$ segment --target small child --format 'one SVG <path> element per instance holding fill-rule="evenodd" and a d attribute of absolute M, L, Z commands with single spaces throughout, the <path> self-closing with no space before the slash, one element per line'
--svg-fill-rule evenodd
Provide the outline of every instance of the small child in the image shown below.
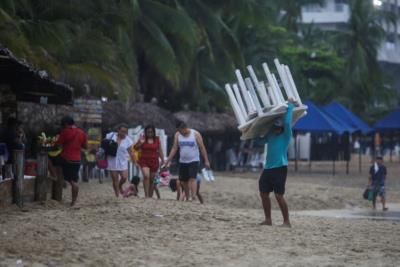
<path fill-rule="evenodd" d="M 169 186 L 172 191 L 173 192 L 177 191 L 177 200 L 183 201 L 187 200 L 187 196 L 186 196 L 182 186 L 181 185 L 179 179 L 172 178 L 169 182 Z M 201 176 L 198 174 L 196 177 L 196 187 L 197 185 L 196 191 L 196 195 L 202 205 L 204 203 L 202 195 L 200 193 Z"/>
<path fill-rule="evenodd" d="M 176 200 L 180 201 L 178 200 L 184 201 L 185 199 L 185 195 L 182 187 L 180 183 L 179 179 L 173 178 L 171 178 L 169 182 L 169 186 L 172 192 L 177 192 L 177 195 Z"/>
<path fill-rule="evenodd" d="M 96 157 L 97 175 L 99 179 L 99 183 L 103 183 L 103 176 L 106 176 L 106 171 L 108 164 L 107 157 L 106 157 L 104 149 L 100 147 L 100 148 L 97 149 L 96 153 Z"/>
<path fill-rule="evenodd" d="M 138 196 L 138 186 L 140 182 L 140 178 L 137 176 L 133 176 L 131 180 L 131 185 L 130 185 L 122 192 L 123 197 L 128 197 L 132 195 L 134 196 Z"/>
<path fill-rule="evenodd" d="M 196 177 L 196 186 L 197 184 L 196 191 L 196 195 L 202 205 L 204 203 L 202 195 L 200 193 L 201 176 L 199 173 L 198 173 Z"/>
<path fill-rule="evenodd" d="M 157 174 L 154 178 L 153 187 L 155 193 L 157 197 L 157 199 L 160 199 L 160 193 L 158 189 L 158 185 L 160 184 L 160 178 Z"/>

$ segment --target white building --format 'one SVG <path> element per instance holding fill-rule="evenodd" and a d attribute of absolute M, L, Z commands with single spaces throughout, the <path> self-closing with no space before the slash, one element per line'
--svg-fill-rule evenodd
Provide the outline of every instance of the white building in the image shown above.
<path fill-rule="evenodd" d="M 302 8 L 302 23 L 308 24 L 312 23 L 321 28 L 327 30 L 336 30 L 345 29 L 350 16 L 350 11 L 346 0 L 325 0 L 325 4 L 323 6 L 315 5 L 307 5 Z M 382 44 L 378 52 L 378 60 L 382 62 L 389 63 L 400 64 L 400 18 L 395 25 L 383 25 L 383 26 L 387 33 L 385 41 Z M 376 8 L 382 8 L 386 10 L 391 10 L 400 15 L 400 0 L 370 0 L 373 1 Z"/>
<path fill-rule="evenodd" d="M 375 8 L 393 11 L 397 16 L 399 18 L 396 25 L 392 25 L 384 24 L 382 25 L 386 32 L 385 39 L 378 50 L 378 60 L 381 64 L 386 74 L 393 78 L 393 83 L 392 85 L 398 93 L 400 98 L 400 79 L 398 73 L 400 73 L 400 0 L 368 0 L 373 2 Z M 307 5 L 302 7 L 302 16 L 301 21 L 305 24 L 314 24 L 318 27 L 324 30 L 337 30 L 346 29 L 350 16 L 350 10 L 347 0 L 325 0 L 325 4 L 323 6 L 317 5 Z"/>

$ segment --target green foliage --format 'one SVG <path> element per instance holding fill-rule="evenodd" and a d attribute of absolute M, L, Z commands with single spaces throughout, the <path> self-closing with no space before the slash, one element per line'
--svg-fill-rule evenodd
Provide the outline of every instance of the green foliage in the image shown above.
<path fill-rule="evenodd" d="M 332 100 L 341 90 L 341 76 L 344 65 L 344 61 L 338 57 L 336 53 L 334 52 L 321 49 L 311 49 L 300 47 L 289 46 L 282 48 L 281 52 L 283 61 L 291 67 L 299 92 L 303 98 L 307 98 L 312 99 L 319 103 L 326 103 Z"/>
<path fill-rule="evenodd" d="M 373 7 L 372 2 L 360 0 L 350 0 L 349 5 L 351 12 L 348 29 L 345 31 L 338 32 L 334 43 L 338 52 L 346 61 L 344 68 L 344 77 L 346 77 L 343 82 L 345 91 L 344 93 L 350 100 L 352 109 L 366 117 L 373 112 L 373 109 L 369 109 L 377 103 L 383 103 L 391 96 L 384 87 L 385 81 L 380 65 L 377 60 L 377 51 L 384 38 L 385 34 L 381 22 L 387 18 L 393 22 L 393 17 L 389 16 L 385 13 Z"/>
<path fill-rule="evenodd" d="M 351 15 L 348 28 L 344 31 L 323 32 L 313 25 L 302 25 L 298 23 L 301 17 L 301 7 L 305 4 L 323 4 L 323 0 L 280 1 L 268 0 L 123 0 L 116 1 L 104 0 L 67 0 L 63 1 L 27 0 L 2 0 L 0 4 L 0 43 L 9 48 L 18 56 L 26 59 L 38 68 L 46 69 L 55 78 L 74 85 L 77 95 L 84 92 L 85 83 L 91 86 L 91 94 L 126 100 L 135 100 L 140 92 L 148 100 L 154 97 L 158 98 L 160 104 L 170 109 L 180 109 L 187 105 L 194 110 L 224 110 L 229 107 L 223 85 L 234 80 L 234 69 L 244 69 L 248 63 L 254 66 L 260 77 L 264 77 L 260 64 L 267 62 L 271 65 L 274 58 L 279 57 L 282 63 L 289 65 L 302 97 L 325 103 L 334 99 L 341 100 L 360 113 L 366 110 L 376 100 L 383 104 L 390 100 L 391 94 L 376 58 L 378 48 L 385 34 L 380 26 L 383 19 L 390 23 L 396 22 L 393 14 L 374 9 L 368 0 L 349 0 Z"/>

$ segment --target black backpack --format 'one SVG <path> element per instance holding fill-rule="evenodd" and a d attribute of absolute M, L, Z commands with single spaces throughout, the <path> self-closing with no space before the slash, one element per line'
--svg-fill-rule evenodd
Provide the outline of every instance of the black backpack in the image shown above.
<path fill-rule="evenodd" d="M 115 141 L 113 139 L 114 133 L 109 140 L 106 138 L 102 140 L 101 144 L 101 148 L 103 148 L 105 152 L 105 155 L 108 156 L 115 157 L 117 153 L 118 147 L 118 143 Z"/>

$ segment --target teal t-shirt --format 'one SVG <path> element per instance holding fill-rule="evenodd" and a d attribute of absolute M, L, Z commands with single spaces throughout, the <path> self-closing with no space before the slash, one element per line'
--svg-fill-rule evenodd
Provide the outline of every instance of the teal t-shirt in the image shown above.
<path fill-rule="evenodd" d="M 272 132 L 267 135 L 265 141 L 268 145 L 268 149 L 266 158 L 266 162 L 264 168 L 269 169 L 276 168 L 288 165 L 287 153 L 289 144 L 292 136 L 292 123 L 293 103 L 288 103 L 288 109 L 284 117 L 283 121 L 284 125 L 284 129 L 282 133 L 278 135 Z"/>

